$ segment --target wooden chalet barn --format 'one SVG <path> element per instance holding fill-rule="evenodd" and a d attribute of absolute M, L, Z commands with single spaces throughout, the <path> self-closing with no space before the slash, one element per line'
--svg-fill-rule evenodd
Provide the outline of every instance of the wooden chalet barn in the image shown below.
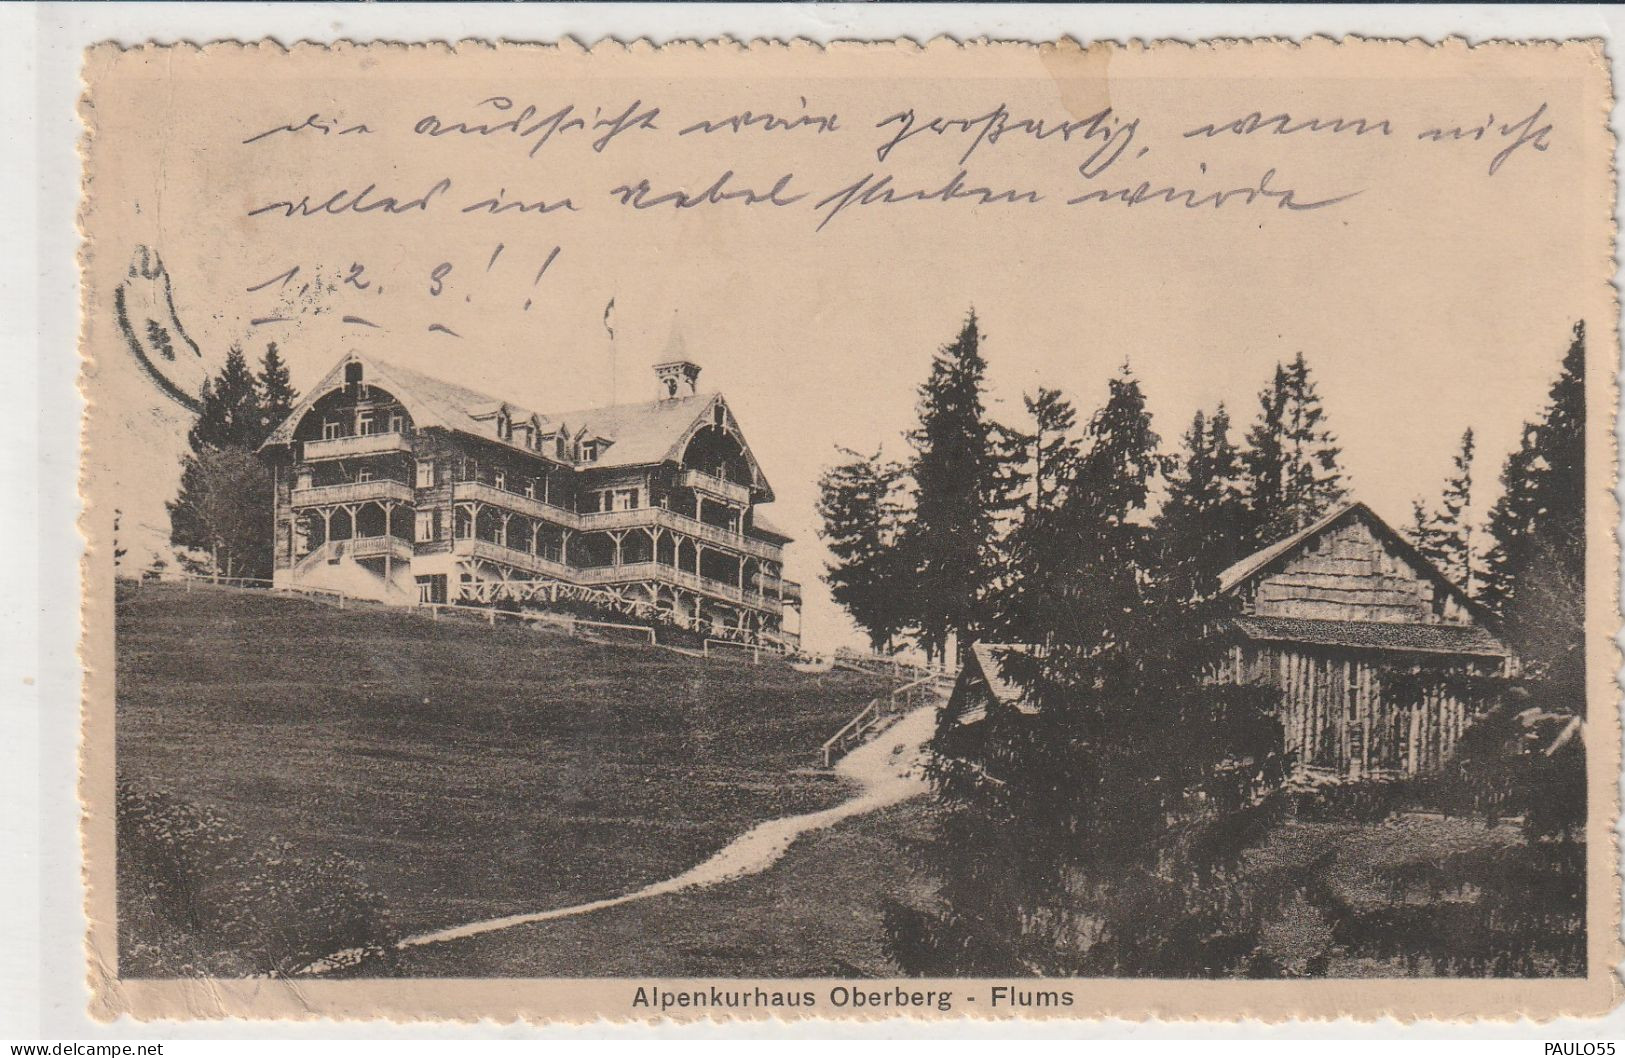
<path fill-rule="evenodd" d="M 1512 663 L 1511 651 L 1492 628 L 1489 615 L 1363 503 L 1338 508 L 1305 529 L 1238 562 L 1220 574 L 1220 590 L 1237 598 L 1241 611 L 1228 633 L 1233 639 L 1223 680 L 1267 683 L 1279 689 L 1286 747 L 1304 768 L 1348 774 L 1413 774 L 1434 768 L 1449 755 L 1480 704 L 1462 700 L 1452 675 L 1502 675 Z M 1420 695 L 1397 692 L 1402 673 L 1420 688 Z"/>
<path fill-rule="evenodd" d="M 1219 632 L 1230 643 L 1218 680 L 1267 684 L 1278 689 L 1286 750 L 1295 755 L 1300 771 L 1345 776 L 1416 774 L 1437 767 L 1450 753 L 1482 703 L 1468 702 L 1459 677 L 1506 675 L 1515 661 L 1487 613 L 1363 503 L 1340 507 L 1301 531 L 1239 561 L 1220 575 L 1220 591 L 1236 598 L 1240 612 Z M 1012 723 L 1033 710 L 1003 673 L 1001 659 L 1020 647 L 979 643 L 971 652 L 947 709 L 962 730 L 948 737 L 968 759 L 979 759 L 973 729 L 993 718 Z"/>

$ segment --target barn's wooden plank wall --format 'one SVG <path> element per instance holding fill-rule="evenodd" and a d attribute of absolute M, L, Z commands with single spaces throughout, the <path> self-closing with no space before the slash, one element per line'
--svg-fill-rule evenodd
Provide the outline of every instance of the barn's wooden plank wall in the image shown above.
<path fill-rule="evenodd" d="M 1404 703 L 1385 681 L 1385 673 L 1415 671 L 1419 666 L 1439 672 L 1499 670 L 1502 661 L 1284 642 L 1250 642 L 1233 647 L 1226 678 L 1267 683 L 1281 691 L 1280 714 L 1287 748 L 1300 764 L 1358 775 L 1379 772 L 1415 773 L 1432 769 L 1449 756 L 1472 717 L 1472 706 L 1438 686 L 1424 690 L 1419 704 Z M 1395 547 L 1364 518 L 1352 516 L 1311 537 L 1240 591 L 1244 610 L 1251 615 L 1305 620 L 1471 626 L 1476 619 L 1465 604 L 1414 558 Z"/>
<path fill-rule="evenodd" d="M 1285 748 L 1301 764 L 1356 776 L 1380 772 L 1414 774 L 1438 767 L 1452 752 L 1471 719 L 1473 706 L 1440 687 L 1425 687 L 1418 705 L 1401 704 L 1392 689 L 1385 686 L 1384 673 L 1393 670 L 1395 660 L 1379 652 L 1309 648 L 1288 644 L 1236 644 L 1231 650 L 1224 677 L 1238 682 L 1270 684 L 1281 692 L 1280 712 Z M 1482 667 L 1465 661 L 1459 665 L 1439 665 L 1440 671 Z"/>

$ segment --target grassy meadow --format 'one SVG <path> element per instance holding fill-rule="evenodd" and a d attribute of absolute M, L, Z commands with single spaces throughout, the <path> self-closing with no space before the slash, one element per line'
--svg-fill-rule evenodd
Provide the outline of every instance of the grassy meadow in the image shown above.
<path fill-rule="evenodd" d="M 479 624 L 240 592 L 150 585 L 121 589 L 118 607 L 117 736 L 119 778 L 208 809 L 262 844 L 286 841 L 289 855 L 313 860 L 336 852 L 353 861 L 363 883 L 380 893 L 393 927 L 402 934 L 611 896 L 681 872 L 762 819 L 829 806 L 846 796 L 840 780 L 807 770 L 817 746 L 885 686 L 880 679 L 853 673 L 801 674 L 776 661 L 755 665 L 695 659 L 649 647 L 596 644 L 537 629 Z"/>

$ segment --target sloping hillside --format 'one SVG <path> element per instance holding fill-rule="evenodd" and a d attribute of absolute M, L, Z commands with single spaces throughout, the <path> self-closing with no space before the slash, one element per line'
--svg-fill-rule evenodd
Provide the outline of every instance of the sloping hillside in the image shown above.
<path fill-rule="evenodd" d="M 879 679 L 851 673 L 802 675 L 775 661 L 757 666 L 693 659 L 655 648 L 593 644 L 534 629 L 429 620 L 413 613 L 339 609 L 306 600 L 150 585 L 121 591 L 118 609 L 118 767 L 120 780 L 162 790 L 223 816 L 255 839 L 288 841 L 291 856 L 316 858 L 337 851 L 353 860 L 403 933 L 612 895 L 676 873 L 702 859 L 758 820 L 833 804 L 843 792 L 829 777 L 800 773 L 819 743 L 885 686 Z"/>

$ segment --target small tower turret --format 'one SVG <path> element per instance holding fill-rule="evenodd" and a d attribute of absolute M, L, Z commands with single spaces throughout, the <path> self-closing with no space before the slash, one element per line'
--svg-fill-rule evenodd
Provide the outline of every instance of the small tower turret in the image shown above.
<path fill-rule="evenodd" d="M 680 359 L 657 364 L 654 369 L 660 384 L 660 399 L 665 400 L 692 395 L 697 392 L 697 382 L 701 369 L 699 365 L 690 360 Z"/>

